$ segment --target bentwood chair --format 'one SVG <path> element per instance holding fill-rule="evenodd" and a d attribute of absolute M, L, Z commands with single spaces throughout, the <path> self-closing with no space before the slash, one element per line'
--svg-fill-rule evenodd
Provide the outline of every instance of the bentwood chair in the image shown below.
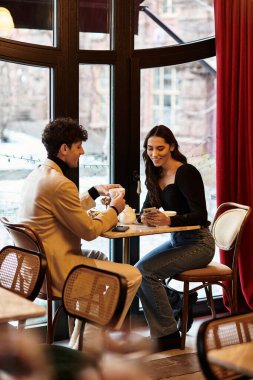
<path fill-rule="evenodd" d="M 27 225 L 23 224 L 18 224 L 10 222 L 7 218 L 3 217 L 0 220 L 3 225 L 6 229 L 10 235 L 16 247 L 24 248 L 32 251 L 40 253 L 42 257 L 46 258 L 45 250 L 44 249 L 43 244 L 38 234 L 32 228 Z M 55 313 L 53 313 L 53 301 L 61 301 L 61 297 L 57 297 L 52 294 L 52 283 L 50 271 L 47 265 L 45 280 L 38 294 L 38 298 L 43 299 L 47 301 L 47 329 L 46 342 L 50 344 L 54 342 L 54 336 L 55 326 L 60 314 L 63 309 L 62 304 L 56 309 Z"/>
<path fill-rule="evenodd" d="M 39 253 L 14 246 L 5 246 L 0 252 L 0 286 L 32 301 L 36 298 L 40 290 L 44 280 L 47 266 L 45 257 Z"/>
<path fill-rule="evenodd" d="M 78 350 L 82 351 L 84 330 L 86 322 L 107 329 L 113 329 L 116 325 L 120 318 L 126 301 L 127 289 L 126 278 L 116 273 L 85 265 L 80 265 L 73 268 L 66 279 L 63 291 L 63 305 L 66 313 L 70 316 L 81 320 L 81 326 L 79 336 Z"/>
<path fill-rule="evenodd" d="M 5 246 L 0 252 L 0 287 L 4 288 L 32 301 L 37 297 L 43 283 L 45 277 L 47 264 L 44 256 L 37 252 L 31 251 L 26 249 L 13 246 Z M 18 321 L 18 328 L 25 328 L 25 321 Z"/>
<path fill-rule="evenodd" d="M 248 347 L 242 345 L 245 343 L 253 341 L 253 312 L 244 314 L 230 315 L 225 317 L 217 318 L 205 321 L 200 326 L 197 335 L 197 350 L 198 358 L 203 374 L 207 380 L 249 379 L 253 376 L 248 377 L 247 371 L 243 370 L 242 359 L 243 353 L 247 354 Z M 249 347 L 249 351 L 252 355 L 252 357 L 249 364 L 252 364 L 253 356 L 253 352 Z M 225 357 L 226 363 L 222 363 L 222 358 L 225 352 Z M 216 361 L 214 361 L 213 355 L 216 355 Z M 241 355 L 238 354 L 239 350 L 242 352 Z M 226 361 L 232 361 L 229 363 Z"/>
<path fill-rule="evenodd" d="M 220 285 L 227 297 L 231 314 L 236 313 L 238 309 L 237 300 L 238 265 L 238 256 L 240 252 L 240 244 L 242 239 L 244 228 L 251 212 L 251 207 L 231 202 L 227 202 L 220 205 L 217 210 L 211 225 L 211 232 L 215 240 L 216 246 L 226 252 L 231 257 L 232 261 L 231 267 L 218 262 L 213 261 L 204 268 L 184 271 L 172 278 L 184 283 L 184 292 L 182 318 L 182 330 L 181 349 L 185 349 L 185 344 L 187 329 L 188 316 L 189 294 L 201 289 L 205 289 L 208 305 L 211 309 L 212 317 L 216 317 L 215 307 L 212 292 L 212 285 Z M 189 290 L 189 283 L 199 283 L 195 287 Z"/>

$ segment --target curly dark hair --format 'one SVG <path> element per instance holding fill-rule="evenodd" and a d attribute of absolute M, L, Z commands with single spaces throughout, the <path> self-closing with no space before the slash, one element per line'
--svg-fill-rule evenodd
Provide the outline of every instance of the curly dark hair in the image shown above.
<path fill-rule="evenodd" d="M 171 153 L 172 158 L 176 160 L 185 164 L 187 163 L 187 159 L 179 150 L 179 146 L 177 141 L 174 135 L 171 130 L 167 127 L 163 125 L 157 125 L 150 130 L 145 139 L 143 144 L 144 150 L 143 154 L 142 154 L 145 165 L 145 171 L 146 177 L 145 184 L 149 193 L 149 198 L 151 202 L 153 207 L 160 207 L 160 199 L 159 195 L 160 193 L 159 180 L 162 175 L 162 167 L 155 167 L 148 155 L 147 152 L 148 138 L 155 136 L 163 138 L 168 145 L 174 145 L 174 149 Z"/>
<path fill-rule="evenodd" d="M 86 129 L 75 120 L 69 117 L 64 118 L 58 118 L 48 123 L 45 128 L 42 134 L 42 142 L 46 149 L 49 154 L 57 155 L 62 144 L 67 144 L 68 147 L 71 148 L 72 144 L 81 141 L 86 141 L 88 138 L 88 134 Z"/>

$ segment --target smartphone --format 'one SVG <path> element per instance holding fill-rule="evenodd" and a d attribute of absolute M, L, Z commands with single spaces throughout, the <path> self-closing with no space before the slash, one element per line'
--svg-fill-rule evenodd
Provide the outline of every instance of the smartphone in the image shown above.
<path fill-rule="evenodd" d="M 157 211 L 157 208 L 156 207 L 152 207 L 150 208 L 145 208 L 143 211 L 144 214 L 148 214 L 148 213 Z"/>
<path fill-rule="evenodd" d="M 119 226 L 115 226 L 112 230 L 114 232 L 124 232 L 128 230 L 129 228 L 129 226 L 125 226 L 117 225 Z"/>

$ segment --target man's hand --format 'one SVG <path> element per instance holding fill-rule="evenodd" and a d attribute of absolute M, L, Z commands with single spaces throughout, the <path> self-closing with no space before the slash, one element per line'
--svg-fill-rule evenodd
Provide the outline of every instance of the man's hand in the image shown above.
<path fill-rule="evenodd" d="M 100 196 L 108 196 L 109 194 L 109 190 L 113 188 L 119 188 L 123 187 L 119 184 L 106 184 L 104 185 L 100 185 L 94 186 L 95 188 L 98 192 Z"/>
<path fill-rule="evenodd" d="M 126 202 L 125 199 L 124 199 L 122 194 L 119 194 L 117 195 L 113 198 L 112 198 L 110 203 L 109 206 L 113 206 L 117 208 L 118 213 L 120 213 L 124 210 Z"/>

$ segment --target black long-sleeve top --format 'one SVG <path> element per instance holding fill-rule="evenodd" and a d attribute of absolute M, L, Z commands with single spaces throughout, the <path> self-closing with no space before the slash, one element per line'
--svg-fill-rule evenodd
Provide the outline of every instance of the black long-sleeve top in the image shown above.
<path fill-rule="evenodd" d="M 210 223 L 207 218 L 207 213 L 205 195 L 203 181 L 200 173 L 192 164 L 184 164 L 178 168 L 175 177 L 175 182 L 166 186 L 163 190 L 160 190 L 160 204 L 158 208 L 162 207 L 165 210 L 172 211 L 176 211 L 177 215 L 171 217 L 171 226 L 201 225 L 203 227 L 207 227 Z M 152 207 L 153 206 L 150 201 L 149 193 L 148 193 L 142 207 L 141 213 L 144 208 Z"/>

